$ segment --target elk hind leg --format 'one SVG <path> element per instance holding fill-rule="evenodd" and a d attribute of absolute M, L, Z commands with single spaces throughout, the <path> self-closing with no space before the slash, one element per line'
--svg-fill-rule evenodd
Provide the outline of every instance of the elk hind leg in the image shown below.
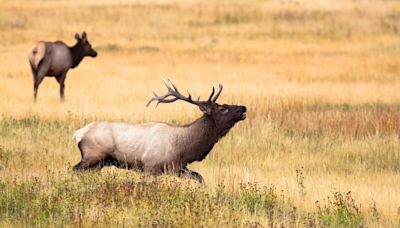
<path fill-rule="evenodd" d="M 106 157 L 105 153 L 98 153 L 96 156 L 90 155 L 92 151 L 87 151 L 91 149 L 89 148 L 85 145 L 83 141 L 82 141 L 78 143 L 78 147 L 81 153 L 81 157 L 82 157 L 81 161 L 73 167 L 73 170 L 78 171 L 94 170 L 98 170 L 102 168 L 104 165 L 104 160 Z"/>
<path fill-rule="evenodd" d="M 35 68 L 32 64 L 31 62 L 30 64 L 31 70 L 34 82 L 36 80 L 37 76 L 37 72 Z"/>
<path fill-rule="evenodd" d="M 34 101 L 38 100 L 37 99 L 38 88 L 41 83 L 48 72 L 50 65 L 51 64 L 47 61 L 42 61 L 39 66 L 35 75 L 34 73 Z"/>

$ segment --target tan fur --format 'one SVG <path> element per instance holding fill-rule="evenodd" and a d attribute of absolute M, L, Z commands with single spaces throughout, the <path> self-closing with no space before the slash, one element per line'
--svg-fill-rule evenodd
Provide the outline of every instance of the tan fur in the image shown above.
<path fill-rule="evenodd" d="M 28 56 L 30 62 L 35 69 L 37 69 L 40 62 L 44 57 L 46 52 L 46 46 L 45 42 L 41 41 L 38 41 L 30 50 Z"/>
<path fill-rule="evenodd" d="M 82 139 L 85 133 L 89 130 L 93 123 L 91 123 L 82 128 L 76 131 L 75 132 L 73 136 L 73 139 L 75 139 L 76 143 L 79 143 Z"/>
<path fill-rule="evenodd" d="M 89 160 L 98 157 L 103 158 L 108 155 L 111 155 L 120 161 L 124 161 L 128 163 L 134 163 L 139 162 L 145 164 L 146 167 L 152 169 L 159 166 L 173 162 L 180 151 L 175 148 L 173 143 L 175 138 L 185 134 L 185 128 L 179 127 L 173 127 L 163 123 L 132 124 L 103 122 L 94 122 L 76 131 L 74 135 L 77 144 L 83 140 L 85 155 Z"/>

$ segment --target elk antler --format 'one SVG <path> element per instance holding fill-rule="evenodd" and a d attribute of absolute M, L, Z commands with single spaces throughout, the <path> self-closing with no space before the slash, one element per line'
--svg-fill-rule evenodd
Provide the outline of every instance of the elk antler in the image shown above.
<path fill-rule="evenodd" d="M 222 91 L 223 87 L 221 83 L 219 83 L 219 90 L 215 96 L 214 95 L 215 90 L 213 85 L 212 93 L 207 101 L 200 101 L 200 97 L 199 96 L 197 100 L 192 100 L 192 98 L 191 94 L 187 90 L 188 96 L 186 97 L 179 92 L 177 88 L 170 79 L 167 79 L 167 82 L 162 76 L 161 78 L 168 90 L 168 92 L 164 95 L 159 96 L 154 92 L 153 91 L 154 97 L 150 99 L 146 106 L 149 106 L 153 101 L 157 101 L 156 107 L 157 107 L 159 103 L 171 103 L 177 100 L 181 100 L 197 105 L 205 104 L 210 103 L 215 103 Z M 173 97 L 171 98 L 168 97 Z"/>

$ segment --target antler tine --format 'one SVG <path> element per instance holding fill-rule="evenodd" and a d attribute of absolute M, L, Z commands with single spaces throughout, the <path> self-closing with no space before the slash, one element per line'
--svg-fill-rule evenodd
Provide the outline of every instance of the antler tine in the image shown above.
<path fill-rule="evenodd" d="M 173 98 L 169 100 L 165 99 L 161 100 L 157 100 L 156 108 L 158 105 L 158 104 L 163 103 L 171 103 L 179 99 L 175 97 L 176 98 Z"/>
<path fill-rule="evenodd" d="M 146 107 L 148 107 L 152 102 L 156 100 L 157 95 L 155 93 L 155 92 L 152 93 L 156 96 L 155 97 L 151 98 L 147 104 Z"/>
<path fill-rule="evenodd" d="M 175 97 L 171 99 L 165 99 L 169 96 L 174 96 L 170 94 L 169 93 L 165 95 L 161 96 L 157 96 L 153 91 L 153 94 L 156 95 L 152 98 L 150 100 L 147 104 L 146 107 L 148 107 L 153 101 L 157 101 L 156 106 L 157 107 L 159 103 L 171 103 L 179 99 L 178 97 Z"/>
<path fill-rule="evenodd" d="M 223 89 L 223 87 L 221 83 L 219 83 L 219 90 L 212 100 L 212 102 L 216 102 L 216 101 L 220 95 Z"/>
<path fill-rule="evenodd" d="M 210 102 L 215 92 L 215 89 L 213 84 L 212 86 L 212 92 L 209 97 L 208 102 Z"/>
<path fill-rule="evenodd" d="M 188 89 L 187 91 L 188 95 L 188 99 L 191 100 L 193 99 L 191 99 L 191 95 Z"/>
<path fill-rule="evenodd" d="M 171 89 L 170 85 L 168 85 L 168 84 L 164 77 L 160 76 L 160 77 L 162 80 L 165 86 L 167 87 L 168 91 L 172 91 L 172 87 Z"/>
<path fill-rule="evenodd" d="M 151 100 L 147 103 L 146 107 L 148 107 L 152 102 L 156 100 L 156 96 L 157 98 L 158 96 L 153 90 L 152 94 L 153 92 L 154 97 L 150 99 Z"/>
<path fill-rule="evenodd" d="M 179 92 L 177 88 L 172 81 L 173 80 L 168 79 L 168 80 L 170 84 L 171 86 L 172 84 L 172 86 L 177 93 L 179 93 Z"/>
<path fill-rule="evenodd" d="M 154 98 L 150 99 L 150 100 L 146 105 L 147 108 L 154 100 Z"/>

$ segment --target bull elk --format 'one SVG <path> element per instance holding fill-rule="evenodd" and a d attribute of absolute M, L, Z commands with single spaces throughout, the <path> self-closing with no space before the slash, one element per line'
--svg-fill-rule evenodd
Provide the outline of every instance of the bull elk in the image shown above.
<path fill-rule="evenodd" d="M 171 80 L 163 81 L 168 91 L 165 95 L 159 96 L 154 93 L 154 97 L 148 102 L 147 107 L 154 101 L 161 103 L 171 103 L 180 100 L 196 105 L 204 113 L 202 117 L 187 125 L 177 126 L 164 123 L 154 123 L 136 124 L 109 122 L 93 122 L 75 132 L 74 137 L 81 153 L 82 159 L 73 169 L 78 170 L 100 169 L 104 166 L 114 165 L 118 167 L 136 169 L 147 173 L 156 174 L 171 172 L 180 176 L 188 176 L 203 183 L 202 175 L 188 169 L 187 165 L 195 161 L 201 161 L 207 156 L 219 139 L 225 136 L 236 123 L 246 118 L 246 107 L 237 105 L 217 104 L 216 101 L 222 92 L 223 86 L 219 83 L 219 91 L 215 94 L 214 86 L 207 101 L 193 100 L 189 92 L 187 97 L 181 94 Z"/>
<path fill-rule="evenodd" d="M 77 67 L 85 56 L 97 57 L 97 52 L 92 47 L 87 37 L 86 32 L 83 32 L 81 38 L 78 33 L 74 36 L 77 42 L 74 46 L 70 47 L 61 41 L 52 42 L 38 41 L 29 52 L 29 62 L 30 64 L 34 82 L 34 101 L 36 101 L 37 97 L 38 88 L 45 76 L 54 76 L 59 84 L 60 86 L 60 96 L 61 100 L 64 100 L 64 82 L 69 69 Z"/>

